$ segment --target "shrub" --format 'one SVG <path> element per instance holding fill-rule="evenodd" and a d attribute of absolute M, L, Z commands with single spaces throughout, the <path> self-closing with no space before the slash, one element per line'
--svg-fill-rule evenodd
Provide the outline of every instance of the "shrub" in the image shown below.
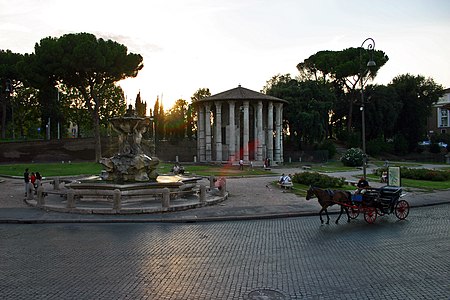
<path fill-rule="evenodd" d="M 367 147 L 366 151 L 369 155 L 373 156 L 377 156 L 385 152 L 391 152 L 392 150 L 392 143 L 385 141 L 382 137 L 378 137 L 378 138 L 368 141 L 366 147 Z"/>
<path fill-rule="evenodd" d="M 350 148 L 354 148 L 358 147 L 361 143 L 361 138 L 359 134 L 354 133 L 350 133 L 347 140 L 347 146 Z"/>
<path fill-rule="evenodd" d="M 401 134 L 397 134 L 394 138 L 394 142 L 393 140 L 394 146 L 394 150 L 396 154 L 404 155 L 408 153 L 408 142 L 406 138 L 402 135 Z"/>
<path fill-rule="evenodd" d="M 439 147 L 438 143 L 431 143 L 430 147 L 429 149 L 430 153 L 439 153 L 441 152 L 440 145 Z"/>
<path fill-rule="evenodd" d="M 450 172 L 443 170 L 434 170 L 422 168 L 413 168 L 401 167 L 400 173 L 402 178 L 412 179 L 416 180 L 435 181 L 445 181 L 450 180 Z M 379 168 L 374 171 L 375 175 L 381 176 L 382 172 L 387 170 L 387 168 Z"/>
<path fill-rule="evenodd" d="M 315 172 L 303 172 L 294 174 L 293 178 L 293 182 L 300 183 L 300 184 L 309 185 L 322 188 L 335 188 L 342 187 L 345 183 L 345 178 L 342 177 L 340 178 L 333 177 Z"/>
<path fill-rule="evenodd" d="M 330 159 L 334 157 L 334 156 L 337 152 L 336 148 L 334 144 L 331 140 L 325 140 L 325 141 L 318 145 L 318 150 L 327 150 L 328 152 L 328 158 Z"/>
<path fill-rule="evenodd" d="M 351 148 L 350 150 L 349 148 L 341 158 L 341 162 L 346 166 L 356 167 L 357 166 L 362 166 L 363 162 L 364 154 L 362 150 L 358 148 Z"/>

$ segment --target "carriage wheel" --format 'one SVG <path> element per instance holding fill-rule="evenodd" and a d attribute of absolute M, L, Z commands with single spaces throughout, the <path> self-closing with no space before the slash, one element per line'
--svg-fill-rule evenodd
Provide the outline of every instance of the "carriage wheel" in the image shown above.
<path fill-rule="evenodd" d="M 409 203 L 405 200 L 401 200 L 396 204 L 395 209 L 395 215 L 396 215 L 398 219 L 403 220 L 408 216 L 409 212 Z"/>
<path fill-rule="evenodd" d="M 370 207 L 365 210 L 364 217 L 365 221 L 370 224 L 374 223 L 377 217 L 377 212 L 376 208 L 372 207 Z"/>
<path fill-rule="evenodd" d="M 357 208 L 349 207 L 348 209 L 349 217 L 352 219 L 356 219 L 359 215 L 359 210 Z"/>

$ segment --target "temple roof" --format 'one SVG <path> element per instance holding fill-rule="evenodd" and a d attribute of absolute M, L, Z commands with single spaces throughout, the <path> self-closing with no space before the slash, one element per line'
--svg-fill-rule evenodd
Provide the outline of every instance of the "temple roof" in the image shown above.
<path fill-rule="evenodd" d="M 258 100 L 267 101 L 280 102 L 284 103 L 288 103 L 288 101 L 278 98 L 261 93 L 243 87 L 242 88 L 240 84 L 238 87 L 207 97 L 197 101 L 198 102 L 220 101 L 235 100 L 251 100 L 260 101 Z"/>

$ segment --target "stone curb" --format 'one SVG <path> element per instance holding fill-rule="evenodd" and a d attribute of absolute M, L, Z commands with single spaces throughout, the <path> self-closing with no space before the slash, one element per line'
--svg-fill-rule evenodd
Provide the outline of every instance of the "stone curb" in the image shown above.
<path fill-rule="evenodd" d="M 271 214 L 249 215 L 240 216 L 236 215 L 222 216 L 217 217 L 213 216 L 209 217 L 189 218 L 165 218 L 161 217 L 160 219 L 156 218 L 151 219 L 141 218 L 113 219 L 102 219 L 101 217 L 96 219 L 0 219 L 0 224 L 47 224 L 70 223 L 93 223 L 97 224 L 120 223 L 186 223 L 209 222 L 238 221 L 271 219 L 286 218 L 309 216 L 317 216 L 319 212 L 294 212 L 292 213 L 275 213 Z M 437 203 L 431 203 L 412 205 L 409 207 L 423 207 L 450 204 L 450 200 Z M 330 215 L 334 215 L 340 213 L 336 211 L 337 212 L 329 212 Z"/>

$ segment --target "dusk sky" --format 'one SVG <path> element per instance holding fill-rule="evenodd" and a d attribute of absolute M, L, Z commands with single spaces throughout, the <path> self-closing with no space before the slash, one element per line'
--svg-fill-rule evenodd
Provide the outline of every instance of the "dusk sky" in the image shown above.
<path fill-rule="evenodd" d="M 181 98 L 189 101 L 193 93 L 200 88 L 209 88 L 212 95 L 241 85 L 259 92 L 273 75 L 290 73 L 294 78 L 297 74 L 296 65 L 320 50 L 340 50 L 351 47 L 359 47 L 366 38 L 371 37 L 376 41 L 375 50 L 382 50 L 390 57 L 388 62 L 380 71 L 374 83 L 387 84 L 397 75 L 408 73 L 432 78 L 446 88 L 450 88 L 450 0 L 364 0 L 356 1 L 318 0 L 314 1 L 296 0 L 161 0 L 97 1 L 27 0 L 6 1 L 0 0 L 0 49 L 21 53 L 33 53 L 35 43 L 46 37 L 58 37 L 67 33 L 89 32 L 100 38 L 111 39 L 127 46 L 130 52 L 141 54 L 144 58 L 144 67 L 136 78 L 121 82 L 128 100 L 133 102 L 139 90 L 143 99 L 152 108 L 157 96 L 163 99 L 165 108 L 169 108 L 176 100 Z"/>

